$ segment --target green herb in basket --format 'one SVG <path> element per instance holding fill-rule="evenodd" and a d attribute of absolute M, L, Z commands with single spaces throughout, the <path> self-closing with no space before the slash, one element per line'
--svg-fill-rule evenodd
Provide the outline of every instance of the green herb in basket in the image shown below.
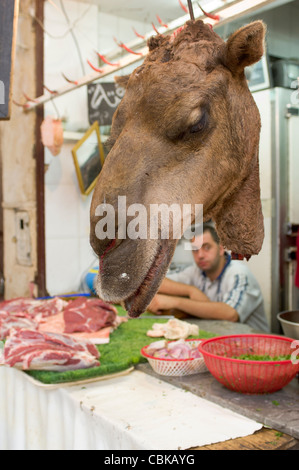
<path fill-rule="evenodd" d="M 243 354 L 245 355 L 236 356 L 232 356 L 232 358 L 237 359 L 243 360 L 258 361 L 278 361 L 289 360 L 291 359 L 291 355 L 290 354 L 286 355 L 273 356 L 267 355 L 259 355 Z"/>

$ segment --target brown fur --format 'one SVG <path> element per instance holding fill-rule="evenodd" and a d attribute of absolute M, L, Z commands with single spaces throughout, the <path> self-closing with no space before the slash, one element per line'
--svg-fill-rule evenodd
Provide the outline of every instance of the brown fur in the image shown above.
<path fill-rule="evenodd" d="M 174 252 L 177 240 L 116 240 L 112 249 L 109 245 L 111 240 L 98 240 L 95 234 L 95 226 L 99 219 L 95 214 L 96 207 L 104 202 L 116 205 L 118 196 L 127 196 L 127 204 L 140 203 L 147 207 L 151 204 L 203 204 L 205 220 L 213 218 L 222 242 L 227 248 L 244 255 L 253 255 L 260 251 L 263 240 L 263 221 L 260 198 L 258 156 L 260 125 L 259 113 L 246 82 L 244 68 L 260 59 L 263 54 L 265 27 L 260 20 L 238 30 L 225 43 L 217 34 L 201 21 L 189 21 L 181 33 L 174 37 L 157 36 L 149 40 L 149 53 L 142 65 L 122 82 L 126 87 L 126 93 L 114 116 L 110 140 L 111 149 L 97 183 L 91 207 L 91 245 L 102 261 L 98 282 L 98 293 L 103 299 L 115 302 L 124 301 L 130 315 L 136 316 L 144 311 L 157 290 L 166 272 Z M 156 256 L 160 264 L 150 269 Z M 199 132 L 193 132 L 199 122 L 202 127 Z M 124 280 L 121 276 L 122 272 L 129 274 Z"/>

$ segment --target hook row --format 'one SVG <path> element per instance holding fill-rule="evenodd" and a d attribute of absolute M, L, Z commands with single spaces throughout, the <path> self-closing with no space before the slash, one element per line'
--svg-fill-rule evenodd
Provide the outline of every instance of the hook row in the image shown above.
<path fill-rule="evenodd" d="M 22 93 L 25 99 L 25 103 L 20 103 L 14 100 L 13 99 L 13 103 L 17 106 L 21 107 L 25 110 L 30 108 L 30 103 L 38 103 L 38 100 L 30 98 L 26 93 Z M 118 47 L 122 48 L 127 52 L 131 54 L 143 56 L 144 55 L 142 52 L 134 51 L 121 41 L 118 41 L 114 36 L 114 40 Z M 183 11 L 190 14 L 191 18 L 194 17 L 192 4 L 190 0 L 188 0 L 188 4 L 189 8 L 185 6 L 182 0 L 178 0 L 179 3 Z M 212 14 L 207 12 L 202 8 L 198 2 L 196 3 L 206 17 L 210 18 L 217 22 L 220 21 L 220 16 L 216 14 Z M 99 59 L 104 63 L 110 66 L 117 67 L 119 66 L 119 62 L 115 63 L 110 62 L 106 57 L 98 52 L 96 52 Z M 97 73 L 102 74 L 104 70 L 96 66 L 89 60 L 87 60 L 87 64 L 89 65 L 91 69 Z M 77 80 L 69 79 L 63 72 L 61 75 L 67 83 L 77 86 L 79 83 Z M 60 93 L 56 90 L 52 90 L 45 85 L 43 85 L 44 89 L 54 97 L 56 95 Z M 165 24 L 157 13 L 156 17 L 158 22 L 160 26 L 167 29 L 169 25 Z M 142 35 L 136 31 L 133 26 L 133 31 L 136 36 L 144 40 L 147 36 Z M 152 21 L 152 26 L 155 32 L 160 35 L 162 34 L 157 28 Z M 177 32 L 181 30 L 183 28 L 178 28 Z"/>

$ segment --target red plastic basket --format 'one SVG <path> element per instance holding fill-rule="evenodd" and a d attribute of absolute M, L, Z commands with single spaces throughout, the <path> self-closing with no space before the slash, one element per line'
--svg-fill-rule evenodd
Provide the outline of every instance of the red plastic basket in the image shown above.
<path fill-rule="evenodd" d="M 291 346 L 295 339 L 272 335 L 257 335 L 249 334 L 247 335 L 236 335 L 217 337 L 203 341 L 199 346 L 199 350 L 203 356 L 208 369 L 217 380 L 226 387 L 232 390 L 243 393 L 252 394 L 272 393 L 286 386 L 296 375 L 299 371 L 299 361 L 284 360 L 272 361 L 249 360 L 232 358 L 232 356 L 253 355 L 261 356 L 268 355 L 272 357 L 291 354 L 295 351 Z"/>

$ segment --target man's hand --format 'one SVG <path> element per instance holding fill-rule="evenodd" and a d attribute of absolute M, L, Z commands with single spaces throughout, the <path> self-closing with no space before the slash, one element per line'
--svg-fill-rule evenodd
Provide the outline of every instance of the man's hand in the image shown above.
<path fill-rule="evenodd" d="M 153 299 L 148 308 L 150 311 L 158 315 L 164 310 L 176 309 L 199 318 L 210 319 L 225 320 L 235 322 L 239 321 L 238 313 L 232 307 L 225 303 L 221 302 L 217 302 L 194 300 L 189 298 L 177 297 L 169 295 L 157 294 Z"/>
<path fill-rule="evenodd" d="M 164 310 L 169 310 L 175 308 L 176 308 L 176 297 L 167 295 L 160 294 L 156 294 L 152 301 L 148 307 L 148 310 L 152 312 L 152 313 L 159 314 Z"/>

